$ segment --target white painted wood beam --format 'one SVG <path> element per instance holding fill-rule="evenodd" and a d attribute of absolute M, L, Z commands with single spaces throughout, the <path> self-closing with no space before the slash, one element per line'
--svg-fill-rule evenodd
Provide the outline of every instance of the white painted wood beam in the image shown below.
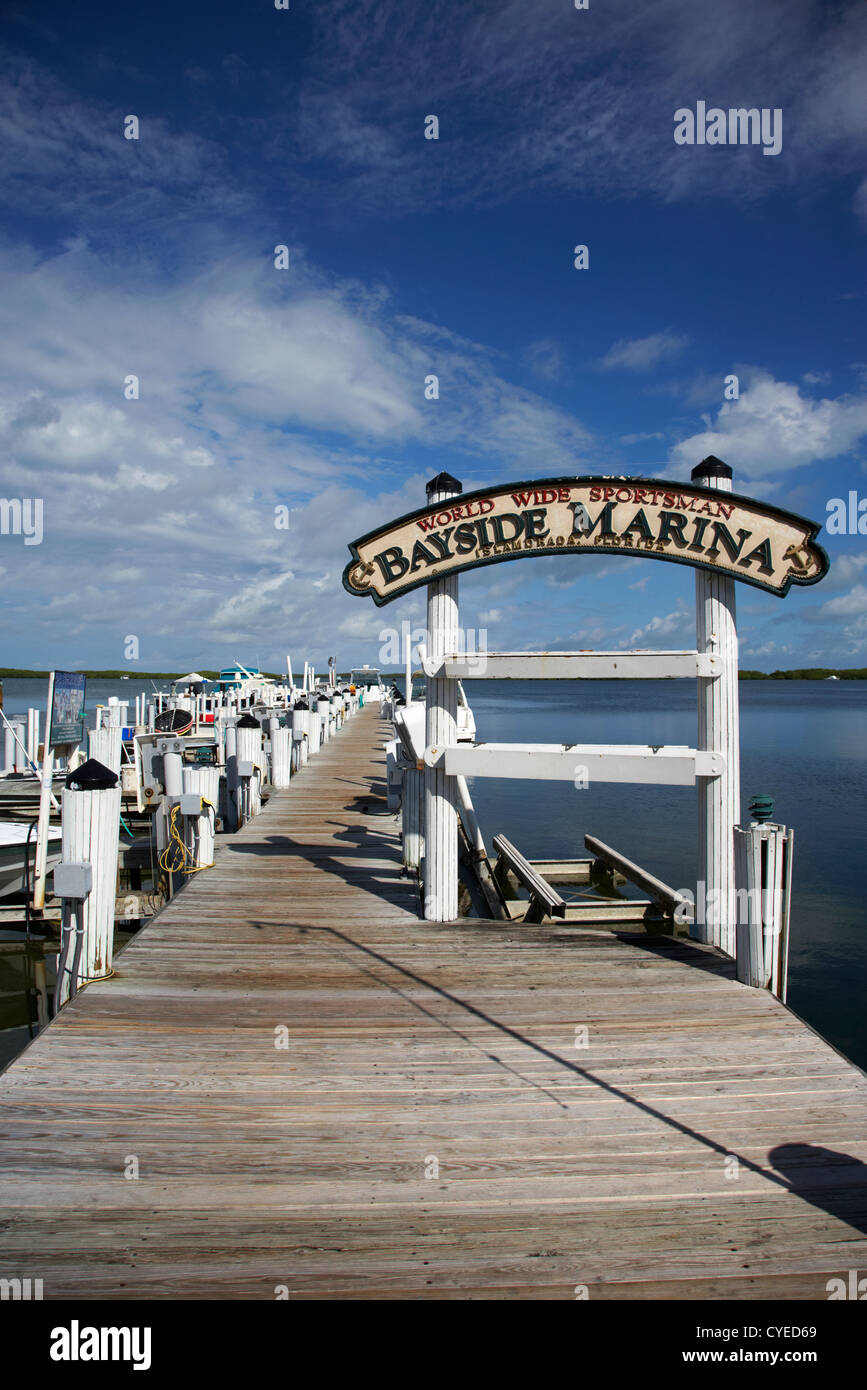
<path fill-rule="evenodd" d="M 535 780 L 575 781 L 580 776 L 590 784 L 594 781 L 693 786 L 699 777 L 716 778 L 725 771 L 725 759 L 720 752 L 706 752 L 682 746 L 625 745 L 502 744 L 498 743 L 472 744 L 462 743 L 444 748 L 429 746 L 425 752 L 425 762 L 429 768 L 443 768 L 448 775 L 456 776 Z"/>
<path fill-rule="evenodd" d="M 426 656 L 423 663 L 427 677 L 443 674 L 459 679 L 601 679 L 719 678 L 724 672 L 724 658 L 716 652 L 678 651 L 515 652 L 448 653 L 440 663 Z"/>

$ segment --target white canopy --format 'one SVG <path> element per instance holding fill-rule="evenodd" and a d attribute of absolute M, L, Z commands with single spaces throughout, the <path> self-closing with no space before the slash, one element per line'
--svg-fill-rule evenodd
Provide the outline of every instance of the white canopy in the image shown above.
<path fill-rule="evenodd" d="M 210 678 L 207 678 L 198 673 L 193 672 L 183 676 L 176 678 L 172 681 L 173 685 L 181 684 L 202 683 L 204 682 L 211 683 Z"/>

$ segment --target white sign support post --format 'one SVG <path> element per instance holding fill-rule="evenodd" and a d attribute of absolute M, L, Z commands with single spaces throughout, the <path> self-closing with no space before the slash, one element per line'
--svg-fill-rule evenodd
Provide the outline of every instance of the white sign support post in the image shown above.
<path fill-rule="evenodd" d="M 32 906 L 36 910 L 42 910 L 45 902 L 48 835 L 50 820 L 50 806 L 52 799 L 52 783 L 54 763 L 54 752 L 51 742 L 52 709 L 54 695 L 55 673 L 52 669 L 49 679 L 41 774 L 41 779 Z"/>
<path fill-rule="evenodd" d="M 715 654 L 722 661 L 722 673 L 713 677 L 698 676 L 698 750 L 722 754 L 726 764 L 717 777 L 699 777 L 699 877 L 704 879 L 705 922 L 696 922 L 693 931 L 697 939 L 715 945 L 734 958 L 736 951 L 736 926 L 737 906 L 734 846 L 734 828 L 740 821 L 740 782 L 738 656 L 735 581 L 715 572 L 696 570 L 696 594 L 697 652 Z M 692 471 L 691 480 L 710 489 L 732 492 L 732 468 L 710 456 Z"/>
<path fill-rule="evenodd" d="M 424 781 L 424 915 L 426 920 L 451 921 L 458 918 L 458 831 L 456 778 L 445 773 L 444 750 L 457 742 L 458 682 L 444 674 L 426 679 L 426 751 L 443 755 L 436 766 L 425 765 Z M 434 663 L 457 651 L 459 631 L 458 575 L 451 575 L 427 584 L 427 653 Z M 460 495 L 462 485 L 445 472 L 427 484 L 428 503 L 432 506 Z"/>

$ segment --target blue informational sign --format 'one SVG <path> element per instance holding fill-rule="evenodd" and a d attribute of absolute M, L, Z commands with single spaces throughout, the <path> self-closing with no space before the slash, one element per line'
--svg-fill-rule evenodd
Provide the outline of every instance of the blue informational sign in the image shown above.
<path fill-rule="evenodd" d="M 86 676 L 80 673 L 56 671 L 54 675 L 54 687 L 50 726 L 50 742 L 52 746 L 70 743 L 81 743 L 84 738 Z"/>

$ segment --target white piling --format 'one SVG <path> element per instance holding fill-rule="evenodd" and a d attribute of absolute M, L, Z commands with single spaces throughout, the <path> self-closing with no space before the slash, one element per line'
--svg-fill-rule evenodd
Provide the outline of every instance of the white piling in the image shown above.
<path fill-rule="evenodd" d="M 23 772 L 29 769 L 29 765 L 26 750 L 26 725 L 23 718 L 17 718 L 10 721 L 15 732 L 13 767 L 15 772 Z"/>
<path fill-rule="evenodd" d="M 179 798 L 183 790 L 183 763 L 181 754 L 174 752 L 166 752 L 163 756 L 164 783 L 166 796 L 171 799 Z"/>
<path fill-rule="evenodd" d="M 313 758 L 319 751 L 323 741 L 322 718 L 315 697 L 310 697 L 311 703 L 308 726 L 309 732 L 309 756 Z"/>
<path fill-rule="evenodd" d="M 737 909 L 735 892 L 734 829 L 740 819 L 738 664 L 738 642 L 736 626 L 735 580 L 711 572 L 697 569 L 695 578 L 696 596 L 697 652 L 714 654 L 722 660 L 722 673 L 714 677 L 698 677 L 698 750 L 721 753 L 726 765 L 718 777 L 699 778 L 699 875 L 704 881 L 706 897 L 716 904 L 712 922 L 694 926 L 697 939 L 715 944 L 730 956 L 735 956 Z M 692 481 L 723 492 L 732 490 L 732 471 L 727 465 L 712 457 L 705 460 L 692 471 Z"/>
<path fill-rule="evenodd" d="M 424 915 L 427 920 L 450 921 L 458 917 L 458 847 L 457 792 L 454 776 L 447 776 L 441 765 L 425 768 L 424 859 Z M 457 651 L 459 631 L 458 576 L 451 575 L 427 584 L 427 654 L 435 662 L 448 653 Z M 457 741 L 457 680 L 443 676 L 426 679 L 426 751 L 435 749 L 438 755 Z M 443 473 L 427 485 L 428 502 L 432 507 L 460 494 L 461 484 Z"/>
<path fill-rule="evenodd" d="M 128 704 L 119 700 L 114 697 L 110 697 L 108 711 L 108 717 L 107 722 L 110 727 L 124 727 L 127 723 Z"/>
<path fill-rule="evenodd" d="M 288 728 L 280 726 L 278 720 L 272 718 L 270 727 L 271 755 L 270 782 L 275 789 L 281 789 L 289 786 L 291 773 L 291 755 L 292 731 Z"/>
<path fill-rule="evenodd" d="M 201 815 L 193 817 L 185 817 L 185 842 L 196 869 L 208 867 L 214 863 L 215 823 L 218 812 L 220 772 L 217 766 L 195 765 L 183 768 L 183 789 L 185 793 L 198 795 L 203 803 Z"/>
<path fill-rule="evenodd" d="M 31 762 L 37 762 L 39 711 L 29 707 L 27 713 L 26 736 L 26 743 L 27 755 Z"/>
<path fill-rule="evenodd" d="M 316 752 L 320 745 L 328 741 L 330 734 L 330 705 L 328 700 L 315 694 L 312 698 L 311 709 L 318 715 L 319 721 L 318 738 Z"/>
<path fill-rule="evenodd" d="M 297 734 L 301 734 L 299 757 L 299 767 L 307 764 L 310 754 L 310 729 L 311 719 L 310 710 L 297 707 L 293 708 L 291 717 L 293 737 Z"/>
<path fill-rule="evenodd" d="M 786 1002 L 791 875 L 794 832 L 779 824 L 751 822 L 748 826 L 734 827 L 734 840 L 737 877 L 737 916 L 736 949 L 737 977 L 740 982 L 761 988 L 766 988 Z"/>
<path fill-rule="evenodd" d="M 82 899 L 63 896 L 61 948 L 56 999 L 60 1005 L 83 983 L 108 976 L 112 971 L 114 925 L 121 790 L 119 784 L 113 788 L 88 790 L 64 789 L 62 796 L 62 864 L 90 864 L 92 879 L 91 891 Z"/>
<path fill-rule="evenodd" d="M 92 730 L 88 734 L 88 749 L 89 757 L 95 759 L 119 776 L 121 767 L 122 737 L 122 727 L 118 724 Z"/>
<path fill-rule="evenodd" d="M 260 727 L 248 728 L 241 726 L 236 728 L 240 803 L 242 823 L 258 814 L 261 808 L 260 783 L 261 785 L 260 762 L 262 747 L 262 732 Z M 243 770 L 249 765 L 254 769 L 251 775 Z"/>
<path fill-rule="evenodd" d="M 239 795 L 237 757 L 237 730 L 234 723 L 227 723 L 225 731 L 225 765 L 227 829 L 231 831 L 237 830 L 240 824 L 238 799 Z"/>

